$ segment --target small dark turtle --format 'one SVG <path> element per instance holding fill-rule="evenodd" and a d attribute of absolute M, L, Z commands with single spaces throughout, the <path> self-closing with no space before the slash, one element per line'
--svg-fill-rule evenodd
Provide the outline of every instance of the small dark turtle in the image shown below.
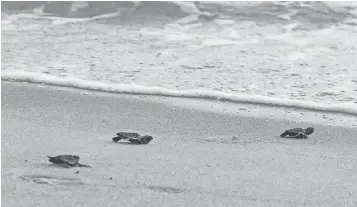
<path fill-rule="evenodd" d="M 305 129 L 299 128 L 295 128 L 287 130 L 279 136 L 289 138 L 295 138 L 306 139 L 308 134 L 309 135 L 312 134 L 314 132 L 314 128 L 310 127 L 309 127 Z"/>
<path fill-rule="evenodd" d="M 138 138 L 141 136 L 137 133 L 125 132 L 121 132 L 117 133 L 117 136 L 111 139 L 115 142 L 117 142 L 123 139 L 126 140 L 130 139 L 131 138 Z"/>
<path fill-rule="evenodd" d="M 135 144 L 148 144 L 152 139 L 153 141 L 153 137 L 148 135 L 144 135 L 142 136 L 137 133 L 125 132 L 121 132 L 117 133 L 117 137 L 112 138 L 112 140 L 115 142 L 117 142 L 123 139 L 123 140 L 127 140 L 132 143 Z"/>
<path fill-rule="evenodd" d="M 134 144 L 147 144 L 153 140 L 153 137 L 148 135 L 143 135 L 145 136 L 141 136 L 137 138 L 132 138 L 128 139 L 128 141 Z"/>
<path fill-rule="evenodd" d="M 76 155 L 59 155 L 54 157 L 48 156 L 47 156 L 49 159 L 49 161 L 55 164 L 61 165 L 68 168 L 73 167 L 86 167 L 91 168 L 91 167 L 87 165 L 81 164 L 79 162 L 80 157 Z"/>

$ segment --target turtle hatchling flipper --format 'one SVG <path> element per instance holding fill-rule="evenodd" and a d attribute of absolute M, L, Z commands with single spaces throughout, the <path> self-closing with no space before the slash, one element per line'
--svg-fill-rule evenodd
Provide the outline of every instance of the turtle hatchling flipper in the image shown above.
<path fill-rule="evenodd" d="M 132 138 L 128 140 L 130 143 L 135 144 L 143 144 L 141 140 L 140 139 L 136 139 Z"/>
<path fill-rule="evenodd" d="M 113 141 L 116 142 L 117 142 L 123 139 L 126 140 L 128 140 L 132 138 L 138 138 L 141 136 L 137 133 L 129 132 L 119 132 L 118 134 L 117 132 L 117 137 L 112 138 Z"/>
<path fill-rule="evenodd" d="M 145 136 L 141 136 L 138 138 L 130 138 L 128 141 L 134 144 L 148 144 L 151 140 L 152 142 L 153 138 L 152 136 L 144 135 Z"/>
<path fill-rule="evenodd" d="M 286 137 L 287 133 L 286 131 L 279 136 L 281 137 Z"/>
<path fill-rule="evenodd" d="M 301 133 L 298 134 L 294 136 L 289 136 L 289 138 L 303 139 L 306 139 L 307 137 L 305 134 Z"/>
<path fill-rule="evenodd" d="M 91 168 L 91 166 L 82 164 L 80 162 L 79 164 L 78 162 L 77 167 L 82 167 Z"/>
<path fill-rule="evenodd" d="M 112 140 L 115 142 L 117 142 L 121 140 L 123 138 L 118 135 L 117 137 L 113 137 Z"/>
<path fill-rule="evenodd" d="M 56 157 L 46 156 L 49 158 L 49 162 L 56 164 L 60 164 L 60 165 L 64 162 L 60 160 Z"/>
<path fill-rule="evenodd" d="M 300 135 L 297 135 L 298 138 L 303 139 L 307 139 L 307 135 L 306 135 L 302 133 L 298 134 Z"/>
<path fill-rule="evenodd" d="M 60 164 L 60 165 L 66 168 L 71 168 L 72 166 L 66 163 L 64 163 Z"/>

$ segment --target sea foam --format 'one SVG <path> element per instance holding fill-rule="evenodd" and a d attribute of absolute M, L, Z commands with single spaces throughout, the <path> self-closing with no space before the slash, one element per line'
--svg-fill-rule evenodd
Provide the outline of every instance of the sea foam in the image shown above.
<path fill-rule="evenodd" d="M 52 76 L 47 74 L 41 73 L 22 71 L 18 71 L 16 72 L 2 72 L 1 77 L 2 81 L 16 81 L 23 82 L 40 83 L 49 85 L 62 86 L 84 89 L 116 93 L 123 93 L 147 95 L 153 95 L 175 97 L 194 98 L 198 98 L 234 102 L 264 105 L 282 107 L 296 108 L 320 111 L 340 113 L 355 115 L 357 115 L 357 106 L 355 103 L 325 104 L 305 101 L 273 98 L 264 96 L 254 95 L 247 95 L 228 93 L 218 91 L 202 90 L 189 90 L 181 91 L 163 88 L 164 87 L 150 87 L 133 84 L 131 85 L 106 83 L 97 81 L 92 81 L 84 80 L 74 77 L 64 77 Z"/>
<path fill-rule="evenodd" d="M 113 12 L 115 13 L 111 13 L 99 15 L 91 17 L 77 18 L 68 18 L 52 16 L 48 16 L 35 13 L 31 14 L 24 13 L 8 15 L 5 20 L 1 20 L 2 25 L 3 24 L 9 24 L 13 22 L 14 21 L 21 19 L 39 19 L 52 21 L 52 24 L 56 25 L 72 23 L 81 23 L 93 21 L 101 19 L 105 19 L 118 16 L 120 15 L 120 12 Z"/>

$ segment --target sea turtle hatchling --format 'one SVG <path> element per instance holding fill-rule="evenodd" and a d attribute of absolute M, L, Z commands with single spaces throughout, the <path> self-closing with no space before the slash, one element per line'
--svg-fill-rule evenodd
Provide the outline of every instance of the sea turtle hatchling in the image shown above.
<path fill-rule="evenodd" d="M 59 155 L 54 157 L 48 156 L 50 162 L 56 164 L 60 165 L 64 167 L 70 168 L 71 167 L 85 167 L 92 168 L 88 165 L 86 165 L 79 163 L 79 161 L 80 157 L 76 155 Z"/>
<path fill-rule="evenodd" d="M 314 132 L 314 128 L 310 127 L 309 127 L 305 129 L 299 128 L 295 128 L 286 130 L 285 132 L 280 135 L 280 137 L 289 138 L 295 138 L 306 139 L 308 134 L 309 135 L 312 134 Z"/>
<path fill-rule="evenodd" d="M 152 136 L 146 135 L 141 136 L 141 135 L 137 133 L 127 132 L 119 132 L 116 137 L 115 137 L 111 139 L 115 142 L 117 142 L 123 139 L 123 140 L 127 140 L 132 143 L 135 144 L 148 144 L 153 138 Z"/>

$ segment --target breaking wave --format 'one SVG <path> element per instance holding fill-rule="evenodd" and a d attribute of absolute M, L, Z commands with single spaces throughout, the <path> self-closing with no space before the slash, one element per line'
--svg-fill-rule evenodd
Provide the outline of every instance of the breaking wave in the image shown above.
<path fill-rule="evenodd" d="M 2 2 L 2 80 L 32 82 L 110 92 L 215 99 L 229 101 L 308 109 L 357 115 L 356 98 L 356 50 L 354 45 L 357 29 L 357 2 L 161 2 L 127 2 Z M 143 84 L 134 86 L 114 83 L 132 83 Z M 152 85 L 158 87 L 147 87 L 141 85 Z"/>
<path fill-rule="evenodd" d="M 2 72 L 1 79 L 5 81 L 15 81 L 24 82 L 39 83 L 57 86 L 63 86 L 91 90 L 118 93 L 140 94 L 145 95 L 153 95 L 174 97 L 195 98 L 217 100 L 233 102 L 257 104 L 272 106 L 306 109 L 320 111 L 340 113 L 355 115 L 357 115 L 357 109 L 355 104 L 344 103 L 340 104 L 326 104 L 295 100 L 287 100 L 256 95 L 239 95 L 216 91 L 200 90 L 193 90 L 181 91 L 168 89 L 161 87 L 149 87 L 137 85 L 112 84 L 94 81 L 83 80 L 75 77 L 61 77 L 53 76 L 41 73 L 29 72 L 24 71 L 20 72 Z"/>
<path fill-rule="evenodd" d="M 80 18 L 90 18 L 110 14 L 116 14 L 118 15 L 109 16 L 104 20 L 97 20 L 101 23 L 112 24 L 128 24 L 163 25 L 186 17 L 193 16 L 201 22 L 208 22 L 216 19 L 227 20 L 238 22 L 249 21 L 253 21 L 259 24 L 272 24 L 276 23 L 289 25 L 292 22 L 298 22 L 298 25 L 294 28 L 295 30 L 318 29 L 341 23 L 347 19 L 355 18 L 357 5 L 352 2 L 345 4 L 341 3 L 317 2 L 179 2 L 135 2 L 126 1 L 124 2 L 2 2 L 2 13 L 11 13 L 26 12 L 35 13 L 43 17 Z"/>

